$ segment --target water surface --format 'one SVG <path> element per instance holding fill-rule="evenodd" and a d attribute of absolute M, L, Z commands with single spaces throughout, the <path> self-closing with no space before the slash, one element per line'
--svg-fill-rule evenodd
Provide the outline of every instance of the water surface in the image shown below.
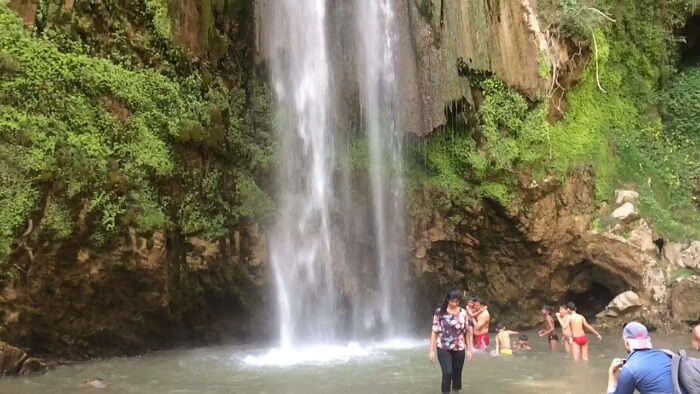
<path fill-rule="evenodd" d="M 140 357 L 90 362 L 61 367 L 42 376 L 0 379 L 0 393 L 156 393 L 231 393 L 270 394 L 347 393 L 377 394 L 404 393 L 439 393 L 440 367 L 427 361 L 427 341 L 399 341 L 384 344 L 352 344 L 348 346 L 322 347 L 304 351 L 277 352 L 266 349 L 227 346 L 178 351 L 159 352 Z M 534 351 L 509 357 L 495 357 L 480 353 L 464 367 L 465 393 L 534 394 L 549 393 L 572 394 L 603 393 L 606 387 L 607 369 L 611 358 L 625 356 L 622 344 L 617 336 L 604 338 L 603 342 L 594 341 L 591 346 L 591 359 L 589 363 L 574 363 L 562 352 L 551 354 L 547 350 L 545 341 L 530 335 Z M 678 337 L 653 337 L 656 346 L 675 349 L 688 347 L 688 338 Z M 81 388 L 81 383 L 91 378 L 102 378 L 107 386 L 103 389 Z"/>

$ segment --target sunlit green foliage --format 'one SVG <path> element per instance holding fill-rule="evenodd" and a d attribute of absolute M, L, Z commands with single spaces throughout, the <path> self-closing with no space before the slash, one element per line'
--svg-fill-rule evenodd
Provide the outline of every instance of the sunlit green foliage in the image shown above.
<path fill-rule="evenodd" d="M 478 84 L 485 97 L 478 111 L 478 125 L 474 127 L 464 125 L 447 128 L 429 139 L 424 153 L 416 153 L 414 157 L 424 158 L 427 165 L 433 172 L 432 181 L 444 187 L 454 194 L 463 193 L 471 193 L 477 196 L 488 197 L 507 204 L 512 198 L 510 185 L 515 181 L 514 171 L 525 164 L 532 163 L 545 157 L 547 150 L 547 137 L 546 108 L 542 105 L 531 107 L 523 96 L 507 87 L 504 83 L 494 78 L 485 78 Z"/>
<path fill-rule="evenodd" d="M 269 211 L 271 203 L 252 178 L 267 171 L 271 160 L 271 138 L 268 131 L 269 93 L 254 81 L 240 88 L 229 88 L 218 78 L 204 83 L 195 72 L 183 77 L 166 76 L 155 69 L 130 70 L 109 60 L 87 55 L 80 45 L 57 45 L 53 39 L 56 35 L 37 37 L 24 29 L 18 17 L 0 1 L 0 262 L 6 258 L 29 218 L 40 219 L 41 229 L 56 239 L 67 239 L 75 230 L 77 217 L 83 200 L 87 201 L 91 240 L 100 246 L 130 226 L 142 233 L 173 226 L 184 233 L 216 237 L 221 236 L 240 221 Z M 166 16 L 163 2 L 148 1 L 155 18 Z M 194 192 L 175 187 L 186 179 Z M 200 152 L 211 156 L 205 161 L 199 160 Z"/>
<path fill-rule="evenodd" d="M 172 35 L 172 22 L 170 17 L 168 14 L 168 0 L 146 0 L 146 5 L 147 9 L 153 16 L 153 22 L 156 32 L 164 39 L 170 39 Z"/>

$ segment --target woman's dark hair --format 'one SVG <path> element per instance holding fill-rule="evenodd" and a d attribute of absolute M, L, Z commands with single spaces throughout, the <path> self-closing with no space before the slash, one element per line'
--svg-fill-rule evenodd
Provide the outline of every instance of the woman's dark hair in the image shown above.
<path fill-rule="evenodd" d="M 551 314 L 553 311 L 553 310 L 552 306 L 548 305 L 545 305 L 541 308 Z"/>
<path fill-rule="evenodd" d="M 448 291 L 440 309 L 441 313 L 446 313 L 448 304 L 450 299 L 456 299 L 461 300 L 461 292 L 453 289 L 453 290 Z"/>
<path fill-rule="evenodd" d="M 519 336 L 519 340 L 524 341 L 528 341 L 528 337 L 527 334 L 522 334 Z"/>

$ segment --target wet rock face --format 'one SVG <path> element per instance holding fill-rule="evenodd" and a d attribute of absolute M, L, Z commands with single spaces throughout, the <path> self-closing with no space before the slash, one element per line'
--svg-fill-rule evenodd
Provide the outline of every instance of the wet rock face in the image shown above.
<path fill-rule="evenodd" d="M 146 238 L 132 232 L 111 249 L 97 250 L 81 246 L 79 242 L 64 244 L 46 244 L 34 247 L 34 261 L 15 261 L 24 270 L 19 277 L 3 285 L 0 299 L 0 337 L 37 355 L 70 359 L 81 359 L 100 356 L 131 355 L 184 343 L 199 344 L 216 342 L 229 338 L 243 339 L 264 334 L 263 326 L 254 328 L 254 317 L 265 304 L 266 255 L 264 234 L 253 224 L 232 232 L 230 236 L 220 241 L 212 242 L 196 238 L 184 238 L 158 231 Z"/>
<path fill-rule="evenodd" d="M 598 234 L 589 230 L 594 214 L 592 177 L 588 174 L 570 175 L 563 185 L 550 178 L 541 183 L 521 185 L 520 199 L 507 209 L 488 201 L 477 204 L 462 203 L 440 191 L 426 187 L 410 205 L 411 221 L 409 242 L 416 276 L 426 285 L 422 294 L 436 304 L 444 290 L 455 287 L 488 299 L 495 320 L 504 320 L 508 326 L 533 327 L 543 321 L 539 311 L 543 304 L 555 305 L 574 300 L 582 312 L 592 318 L 619 294 L 632 290 L 636 292 L 634 304 L 654 326 L 664 328 L 668 325 L 667 290 L 665 277 L 653 257 L 625 238 L 609 234 Z M 662 305 L 655 309 L 652 304 Z"/>
<path fill-rule="evenodd" d="M 459 74 L 466 69 L 493 73 L 510 86 L 533 98 L 546 87 L 548 81 L 539 74 L 539 61 L 547 61 L 548 45 L 538 26 L 535 11 L 529 0 L 510 0 L 495 2 L 484 0 L 398 0 L 396 4 L 397 12 L 396 17 L 399 30 L 398 55 L 398 64 L 400 79 L 407 82 L 401 85 L 404 130 L 419 135 L 424 135 L 445 124 L 450 105 L 465 101 L 472 101 L 471 90 L 467 79 Z"/>

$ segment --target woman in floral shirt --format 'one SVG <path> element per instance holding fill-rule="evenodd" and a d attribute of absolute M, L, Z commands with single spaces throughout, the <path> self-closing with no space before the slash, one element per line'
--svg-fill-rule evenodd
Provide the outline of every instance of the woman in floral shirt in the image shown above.
<path fill-rule="evenodd" d="M 429 355 L 431 361 L 435 361 L 435 350 L 437 346 L 437 355 L 442 371 L 442 378 L 441 393 L 449 393 L 452 389 L 456 391 L 462 389 L 462 370 L 464 363 L 466 350 L 466 356 L 470 361 L 472 357 L 472 329 L 469 323 L 467 311 L 460 306 L 460 292 L 456 290 L 451 290 L 447 294 L 441 308 L 437 309 L 433 317 L 431 340 Z"/>

